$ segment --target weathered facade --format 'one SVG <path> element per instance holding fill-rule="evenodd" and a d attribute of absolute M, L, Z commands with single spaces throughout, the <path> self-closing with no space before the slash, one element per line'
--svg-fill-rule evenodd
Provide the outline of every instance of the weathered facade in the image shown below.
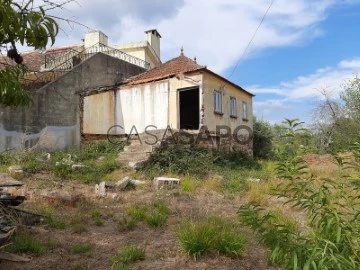
<path fill-rule="evenodd" d="M 193 130 L 208 129 L 212 135 L 220 135 L 220 133 L 235 133 L 245 136 L 250 134 L 253 126 L 252 103 L 252 94 L 240 87 L 186 57 L 182 55 L 167 62 L 156 68 L 129 79 L 124 85 L 105 89 L 83 92 L 82 131 L 83 135 L 96 134 L 124 134 L 135 133 L 134 126 L 139 133 L 154 129 L 165 129 L 169 127 L 174 130 Z M 228 137 L 218 136 L 217 143 L 224 142 L 230 147 L 236 144 Z M 248 141 L 247 145 L 241 145 L 236 148 L 252 153 L 252 143 Z M 96 112 L 93 108 L 99 108 Z"/>
<path fill-rule="evenodd" d="M 140 67 L 102 53 L 97 53 L 79 64 L 53 81 L 33 91 L 32 94 L 34 104 L 27 108 L 18 108 L 0 107 L 0 152 L 34 146 L 42 149 L 55 150 L 62 150 L 72 147 L 77 147 L 80 143 L 80 131 L 79 96 L 74 93 L 90 88 L 113 85 L 118 84 L 129 77 L 146 71 Z"/>

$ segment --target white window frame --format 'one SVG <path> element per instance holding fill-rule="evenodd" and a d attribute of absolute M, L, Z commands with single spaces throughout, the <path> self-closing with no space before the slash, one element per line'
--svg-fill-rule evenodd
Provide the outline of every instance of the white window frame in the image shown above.
<path fill-rule="evenodd" d="M 222 92 L 217 90 L 214 90 L 214 111 L 215 113 L 219 113 L 222 114 Z"/>
<path fill-rule="evenodd" d="M 237 117 L 237 104 L 236 104 L 237 102 L 235 97 L 230 97 L 230 116 L 235 117 Z"/>
<path fill-rule="evenodd" d="M 243 120 L 248 120 L 248 108 L 247 103 L 246 101 L 242 101 L 242 116 Z"/>

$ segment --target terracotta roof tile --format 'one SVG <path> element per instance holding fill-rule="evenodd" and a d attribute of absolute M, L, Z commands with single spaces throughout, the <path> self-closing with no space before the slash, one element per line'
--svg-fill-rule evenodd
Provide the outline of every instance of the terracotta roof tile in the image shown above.
<path fill-rule="evenodd" d="M 79 46 L 68 46 L 70 47 L 52 48 L 48 49 L 45 53 L 46 54 L 41 53 L 38 51 L 25 52 L 21 53 L 20 51 L 20 54 L 23 58 L 23 63 L 28 67 L 30 71 L 40 71 L 40 67 L 45 63 L 45 55 L 51 59 L 58 57 Z M 5 54 L 4 56 L 0 56 L 0 70 L 1 70 L 7 67 L 5 66 L 11 65 L 15 65 L 15 62 L 7 57 Z"/>
<path fill-rule="evenodd" d="M 128 85 L 132 85 L 144 83 L 159 80 L 170 77 L 179 74 L 206 68 L 204 66 L 198 65 L 195 61 L 181 54 L 181 55 L 166 62 L 150 70 L 135 76 L 131 77 L 126 81 Z"/>

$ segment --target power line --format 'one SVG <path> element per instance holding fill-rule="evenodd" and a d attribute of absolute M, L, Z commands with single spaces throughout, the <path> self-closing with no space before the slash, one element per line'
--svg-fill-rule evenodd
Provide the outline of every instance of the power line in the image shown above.
<path fill-rule="evenodd" d="M 228 78 L 230 79 L 231 77 L 234 73 L 242 59 L 245 55 L 247 51 L 254 39 L 257 33 L 265 19 L 267 15 L 275 1 L 276 0 L 272 0 L 272 1 L 269 6 L 262 18 L 259 24 L 252 37 L 248 43 L 245 49 L 231 73 Z"/>

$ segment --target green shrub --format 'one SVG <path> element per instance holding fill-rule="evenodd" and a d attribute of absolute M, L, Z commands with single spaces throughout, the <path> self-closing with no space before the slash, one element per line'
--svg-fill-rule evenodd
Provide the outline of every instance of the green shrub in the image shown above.
<path fill-rule="evenodd" d="M 139 221 L 135 219 L 132 218 L 128 218 L 124 217 L 118 222 L 117 227 L 118 231 L 120 232 L 128 230 L 131 230 L 135 228 Z"/>
<path fill-rule="evenodd" d="M 232 223 L 218 218 L 207 218 L 209 219 L 201 220 L 196 222 L 189 220 L 182 223 L 177 230 L 177 235 L 181 249 L 188 254 L 196 258 L 211 251 L 216 251 L 227 256 L 233 257 L 242 255 L 245 249 L 245 239 Z"/>
<path fill-rule="evenodd" d="M 182 191 L 192 193 L 196 191 L 197 187 L 197 181 L 192 177 L 191 177 L 188 175 L 182 179 L 180 183 L 181 189 Z"/>
<path fill-rule="evenodd" d="M 157 227 L 161 227 L 165 225 L 167 221 L 167 216 L 161 213 L 159 213 L 154 211 L 152 212 L 147 214 L 145 218 L 146 221 L 149 226 L 157 228 Z"/>
<path fill-rule="evenodd" d="M 44 216 L 44 223 L 48 225 L 53 228 L 58 229 L 65 229 L 66 225 L 66 223 L 64 219 L 55 214 L 55 210 L 53 208 L 49 207 L 45 208 L 42 208 L 38 209 L 38 213 Z"/>
<path fill-rule="evenodd" d="M 140 260 L 144 260 L 145 258 L 145 251 L 144 249 L 133 246 L 126 246 L 121 250 L 120 254 L 111 258 L 111 262 L 113 263 L 112 269 L 130 269 L 128 265 L 129 264 Z"/>
<path fill-rule="evenodd" d="M 33 236 L 25 234 L 19 234 L 14 237 L 12 244 L 6 247 L 6 251 L 12 253 L 18 253 L 27 252 L 37 254 L 41 254 L 45 252 L 47 248 L 46 245 L 39 241 L 34 238 Z"/>
<path fill-rule="evenodd" d="M 158 149 L 151 154 L 150 162 L 147 168 L 152 167 L 157 168 L 161 172 L 174 172 L 182 174 L 185 173 L 203 175 L 212 164 L 212 158 L 211 151 L 207 149 L 197 147 L 192 145 L 176 144 L 168 144 L 168 145 Z"/>
<path fill-rule="evenodd" d="M 158 210 L 158 212 L 164 215 L 168 215 L 170 211 L 170 209 L 166 206 L 164 202 L 160 200 L 156 200 L 151 203 L 151 207 L 152 207 Z"/>
<path fill-rule="evenodd" d="M 245 250 L 245 239 L 242 235 L 235 227 L 234 225 L 230 224 L 224 224 L 220 232 L 217 237 L 217 241 L 215 241 L 215 249 L 221 254 L 231 257 L 237 257 L 243 255 L 243 254 Z"/>
<path fill-rule="evenodd" d="M 300 208 L 306 214 L 310 233 L 301 233 L 296 225 L 290 220 L 285 218 L 277 212 L 271 211 L 249 204 L 240 207 L 239 214 L 243 223 L 249 226 L 260 234 L 261 241 L 271 249 L 270 259 L 272 263 L 281 265 L 288 269 L 360 269 L 360 250 L 359 246 L 360 232 L 360 188 L 356 186 L 349 180 L 338 179 L 335 181 L 328 179 L 315 180 L 312 175 L 308 176 L 303 171 L 307 168 L 299 157 L 295 156 L 290 160 L 282 160 L 278 166 L 279 174 L 286 182 L 276 188 L 278 196 L 285 198 L 285 204 Z"/>
<path fill-rule="evenodd" d="M 273 138 L 274 137 L 270 123 L 263 120 L 259 120 L 255 117 L 254 116 L 253 131 L 253 152 L 254 158 L 259 159 L 270 159 L 274 157 L 274 153 Z"/>
<path fill-rule="evenodd" d="M 149 208 L 145 205 L 136 205 L 131 207 L 130 206 L 127 210 L 127 214 L 134 220 L 137 221 L 141 221 L 145 220 L 148 209 Z"/>
<path fill-rule="evenodd" d="M 237 152 L 233 151 L 235 152 L 216 152 L 214 160 L 214 164 L 222 168 L 237 169 L 241 168 L 254 169 L 259 169 L 261 168 L 260 164 L 256 161 L 250 158 L 249 157 L 246 153 L 242 152 Z"/>

